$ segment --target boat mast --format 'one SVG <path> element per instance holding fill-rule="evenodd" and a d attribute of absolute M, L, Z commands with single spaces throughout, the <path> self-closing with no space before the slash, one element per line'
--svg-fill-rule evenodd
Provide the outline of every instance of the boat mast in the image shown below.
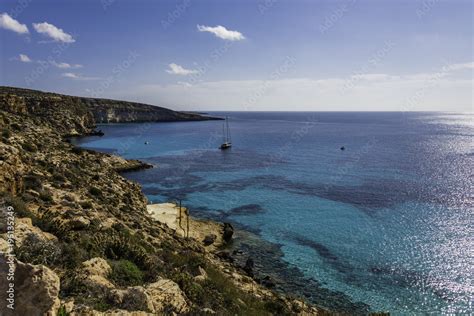
<path fill-rule="evenodd" d="M 227 131 L 227 140 L 230 144 L 231 140 L 229 125 L 228 119 L 226 116 Z"/>
<path fill-rule="evenodd" d="M 226 120 L 224 123 L 223 121 L 223 140 L 224 144 L 226 141 L 226 135 L 225 128 L 225 124 Z M 226 119 L 227 120 L 227 116 Z"/>

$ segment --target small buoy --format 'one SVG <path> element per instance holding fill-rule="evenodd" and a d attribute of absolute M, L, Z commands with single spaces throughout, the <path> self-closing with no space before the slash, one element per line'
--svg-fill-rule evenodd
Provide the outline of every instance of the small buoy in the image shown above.
<path fill-rule="evenodd" d="M 339 149 L 341 150 L 345 150 L 345 147 L 343 146 Z"/>
<path fill-rule="evenodd" d="M 148 140 L 147 142 L 146 140 L 144 144 L 146 145 L 149 144 Z"/>

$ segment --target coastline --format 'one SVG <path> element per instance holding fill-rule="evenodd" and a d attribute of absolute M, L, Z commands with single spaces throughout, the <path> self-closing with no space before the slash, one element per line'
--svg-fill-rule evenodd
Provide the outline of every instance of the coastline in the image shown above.
<path fill-rule="evenodd" d="M 68 135 L 88 135 L 96 129 L 91 112 L 76 103 L 49 96 L 27 97 L 8 94 L 0 95 L 0 122 L 3 128 L 0 146 L 1 161 L 0 166 L 1 208 L 14 208 L 16 217 L 23 224 L 16 227 L 15 265 L 18 271 L 15 281 L 22 285 L 21 296 L 17 297 L 15 314 L 48 314 L 115 315 L 198 314 L 315 315 L 327 312 L 301 300 L 279 294 L 264 287 L 213 251 L 207 251 L 201 241 L 181 237 L 166 225 L 155 221 L 146 210 L 147 200 L 140 185 L 123 177 L 120 173 L 150 167 L 139 160 L 130 160 L 114 155 L 76 147 L 64 138 Z M 227 227 L 215 223 L 191 220 L 192 225 L 211 226 L 210 232 Z M 3 253 L 0 257 L 0 277 L 6 277 L 8 270 Z M 8 238 L 5 225 L 1 223 L 0 244 L 2 250 Z M 2 304 L 0 311 L 1 315 L 11 315 Z M 2 283 L 0 299 L 4 300 L 6 291 Z M 38 101 L 46 106 L 37 108 Z"/>
<path fill-rule="evenodd" d="M 221 269 L 228 271 L 230 266 L 263 288 L 273 291 L 285 296 L 295 297 L 324 310 L 345 314 L 362 315 L 373 314 L 369 305 L 359 302 L 354 302 L 345 294 L 324 288 L 318 280 L 305 276 L 298 268 L 289 264 L 283 259 L 284 255 L 279 245 L 266 241 L 256 232 L 234 222 L 234 236 L 228 244 L 222 241 L 222 233 L 224 222 L 228 222 L 227 218 L 219 218 L 193 211 L 192 204 L 181 208 L 182 224 L 179 228 L 179 208 L 175 202 L 153 202 L 147 201 L 147 212 L 150 217 L 168 227 L 177 236 L 186 238 L 186 218 L 190 219 L 189 237 L 195 240 L 218 260 L 214 262 L 219 265 L 223 262 L 227 265 Z M 146 169 L 157 167 L 145 161 L 133 159 L 126 159 L 114 153 L 108 153 L 112 157 L 120 161 L 121 168 L 114 169 L 125 176 L 129 172 L 146 172 Z M 217 236 L 210 245 L 205 245 L 204 240 L 209 235 Z M 94 149 L 84 149 L 93 152 L 103 153 Z M 249 258 L 252 263 L 251 267 L 247 267 Z M 140 191 L 146 196 L 140 184 Z M 192 215 L 188 216 L 186 211 L 190 211 Z"/>
<path fill-rule="evenodd" d="M 190 232 L 189 236 L 202 244 L 206 236 L 213 234 L 218 236 L 215 242 L 210 245 L 204 245 L 205 249 L 216 256 L 219 262 L 225 262 L 227 266 L 231 266 L 258 284 L 269 290 L 285 295 L 297 297 L 308 304 L 314 304 L 320 308 L 338 313 L 356 315 L 362 315 L 373 314 L 368 305 L 351 301 L 345 294 L 326 289 L 321 285 L 319 281 L 305 276 L 298 268 L 290 265 L 283 259 L 284 255 L 280 248 L 280 246 L 264 240 L 257 232 L 252 232 L 237 223 L 232 222 L 233 228 L 233 239 L 228 243 L 223 242 L 222 238 L 223 220 L 216 218 L 206 217 L 202 214 L 186 215 L 186 208 L 182 207 L 182 222 L 185 223 L 187 216 L 190 220 Z M 186 235 L 184 226 L 184 231 L 178 226 L 179 214 L 179 206 L 171 202 L 147 204 L 147 211 L 154 219 L 166 225 L 178 235 L 182 237 Z M 191 205 L 188 211 L 193 209 Z M 249 265 L 249 259 L 253 264 Z M 223 266 L 223 270 L 229 269 Z"/>

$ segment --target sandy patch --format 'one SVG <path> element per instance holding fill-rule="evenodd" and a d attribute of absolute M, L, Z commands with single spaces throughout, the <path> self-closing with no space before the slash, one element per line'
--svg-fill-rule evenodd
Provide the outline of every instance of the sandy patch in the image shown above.
<path fill-rule="evenodd" d="M 185 237 L 190 237 L 202 242 L 206 236 L 212 235 L 216 236 L 215 242 L 211 245 L 205 248 L 213 249 L 223 244 L 223 225 L 224 224 L 208 220 L 200 220 L 188 215 L 188 211 L 185 207 L 178 208 L 180 207 L 173 203 L 160 203 L 156 204 L 151 204 L 147 205 L 147 211 L 153 219 L 165 224 L 179 235 Z"/>

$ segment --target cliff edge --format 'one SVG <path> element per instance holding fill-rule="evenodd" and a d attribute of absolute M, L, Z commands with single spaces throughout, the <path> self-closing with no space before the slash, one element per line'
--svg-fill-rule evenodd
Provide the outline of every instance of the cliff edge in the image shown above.
<path fill-rule="evenodd" d="M 24 113 L 28 113 L 37 116 L 44 116 L 49 115 L 50 119 L 55 119 L 54 114 L 67 114 L 70 118 L 74 117 L 77 118 L 83 116 L 86 112 L 90 114 L 87 118 L 87 123 L 91 123 L 91 119 L 97 123 L 116 123 L 139 122 L 164 122 L 214 120 L 219 119 L 194 113 L 174 111 L 166 108 L 147 104 L 107 99 L 79 97 L 27 89 L 11 87 L 0 87 L 0 98 L 5 103 L 10 105 L 15 110 L 20 110 Z"/>

